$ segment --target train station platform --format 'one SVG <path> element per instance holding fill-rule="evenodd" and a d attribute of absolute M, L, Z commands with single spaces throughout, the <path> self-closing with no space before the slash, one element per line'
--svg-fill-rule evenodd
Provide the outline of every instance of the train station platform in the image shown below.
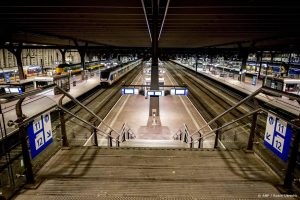
<path fill-rule="evenodd" d="M 116 130 L 120 130 L 125 122 L 136 135 L 133 146 L 149 146 L 153 147 L 173 146 L 166 140 L 172 140 L 175 133 L 186 124 L 190 133 L 192 134 L 206 124 L 205 120 L 186 96 L 181 96 L 169 95 L 160 97 L 160 123 L 158 124 L 152 121 L 152 117 L 149 119 L 149 99 L 141 95 L 123 95 L 109 113 L 104 120 L 104 122 Z M 174 79 L 171 76 L 167 70 L 163 76 L 165 81 L 165 85 L 178 85 Z M 214 134 L 210 137 L 205 139 L 203 143 L 203 148 L 209 148 L 213 147 L 214 141 Z M 143 84 L 144 80 L 143 75 L 139 74 L 132 84 L 139 85 Z M 108 139 L 104 138 L 99 140 L 99 144 L 106 146 Z M 121 143 L 121 146 L 131 146 L 130 142 Z M 102 130 L 106 131 L 106 127 L 102 124 L 98 127 Z M 91 137 L 85 145 L 91 145 Z M 203 131 L 211 131 L 210 127 L 208 127 Z M 178 148 L 183 146 L 178 142 Z M 145 140 L 155 140 L 152 142 Z M 177 141 L 171 141 L 174 143 Z"/>
<path fill-rule="evenodd" d="M 233 149 L 213 148 L 215 136 L 205 139 L 202 148 L 188 148 L 183 142 L 171 140 L 173 136 L 185 123 L 192 134 L 206 123 L 186 96 L 169 95 L 160 97 L 160 124 L 149 122 L 149 99 L 141 95 L 123 95 L 104 120 L 107 124 L 119 131 L 125 121 L 135 134 L 136 138 L 120 144 L 120 148 L 114 147 L 107 148 L 107 138 L 98 138 L 98 146 L 92 146 L 92 135 L 83 146 L 72 146 L 58 150 L 41 169 L 37 172 L 36 177 L 37 182 L 33 185 L 28 185 L 19 192 L 14 198 L 15 200 L 70 199 L 169 199 L 258 199 L 262 198 L 275 199 L 296 199 L 298 194 L 289 194 L 277 186 L 282 185 L 282 179 L 273 172 L 255 153 L 239 149 Z M 164 75 L 165 85 L 177 85 L 176 81 L 167 70 Z M 131 84 L 142 84 L 145 78 L 141 72 Z M 104 125 L 100 124 L 99 128 L 105 131 Z M 212 130 L 208 127 L 207 131 Z"/>
<path fill-rule="evenodd" d="M 30 117 L 57 104 L 62 95 L 54 95 L 53 88 L 46 91 L 30 97 L 28 97 L 24 100 L 22 104 L 23 112 L 27 117 Z M 76 98 L 98 86 L 99 84 L 99 76 L 95 75 L 97 76 L 92 77 L 87 80 L 81 80 L 81 76 L 76 76 L 76 86 L 70 85 L 70 89 L 69 94 Z M 13 101 L 1 105 L 2 111 L 6 125 L 9 120 L 15 121 L 17 117 L 16 115 L 15 106 L 18 101 Z M 63 104 L 69 103 L 70 99 L 64 97 Z M 15 128 L 6 127 L 8 133 L 14 130 Z"/>
<path fill-rule="evenodd" d="M 220 77 L 220 75 L 218 75 L 214 74 L 207 70 L 205 71 L 198 69 L 197 72 L 214 80 L 237 90 L 245 94 L 249 95 L 251 94 L 262 86 L 262 82 L 260 79 L 256 85 L 252 85 L 252 79 L 248 77 L 247 76 L 245 82 L 242 82 L 238 80 L 228 77 Z M 279 97 L 269 96 L 264 94 L 260 94 L 255 97 L 258 99 L 265 102 L 282 109 L 287 111 L 297 116 L 299 116 L 300 112 L 300 104 L 296 101 L 289 100 L 288 98 L 284 97 Z M 187 64 L 184 64 L 179 61 L 175 60 L 170 60 L 174 63 L 187 68 L 194 70 L 192 67 Z"/>

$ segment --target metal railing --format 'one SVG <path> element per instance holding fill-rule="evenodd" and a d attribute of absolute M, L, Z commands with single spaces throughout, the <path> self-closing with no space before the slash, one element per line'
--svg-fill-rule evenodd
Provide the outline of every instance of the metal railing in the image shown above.
<path fill-rule="evenodd" d="M 206 135 L 209 134 L 216 134 L 220 133 L 218 131 L 227 126 L 240 120 L 257 112 L 259 112 L 256 110 L 249 113 L 244 116 L 237 119 L 232 122 L 226 124 L 206 134 L 203 133 L 203 129 L 207 127 L 218 120 L 225 115 L 229 113 L 235 109 L 239 106 L 251 99 L 252 99 L 257 95 L 261 93 L 265 93 L 274 95 L 278 95 L 279 94 L 283 96 L 287 96 L 288 98 L 292 100 L 296 100 L 300 102 L 300 97 L 297 95 L 287 93 L 280 91 L 274 90 L 269 88 L 261 87 L 245 98 L 238 102 L 228 109 L 211 120 L 199 129 L 189 135 L 189 140 L 191 141 L 195 141 L 202 138 L 207 137 Z M 199 137 L 197 138 L 193 138 L 198 135 Z M 194 145 L 189 145 L 193 148 Z M 215 143 L 216 148 L 216 144 L 217 140 Z"/>
<path fill-rule="evenodd" d="M 118 147 L 120 146 L 120 142 L 126 142 L 124 141 L 132 139 L 136 138 L 136 137 L 132 130 L 128 126 L 126 123 L 124 123 L 121 129 L 121 132 L 119 136 L 117 136 L 117 141 L 116 146 Z"/>
<path fill-rule="evenodd" d="M 68 114 L 87 125 L 93 129 L 93 133 L 95 145 L 98 146 L 97 134 L 101 135 L 107 138 L 109 148 L 112 147 L 114 142 L 115 147 L 119 147 L 121 142 L 125 141 L 127 139 L 131 139 L 135 138 L 133 131 L 128 127 L 126 123 L 123 126 L 120 132 L 115 130 L 106 123 L 98 116 L 91 110 L 77 100 L 68 93 L 59 87 L 54 84 L 15 96 L 9 99 L 0 99 L 0 104 L 6 103 L 10 101 L 17 101 L 15 107 L 17 118 L 15 121 L 10 120 L 8 123 L 9 126 L 14 126 L 18 129 L 14 133 L 19 135 L 19 139 L 21 147 L 24 166 L 24 173 L 26 178 L 26 182 L 30 184 L 34 183 L 35 181 L 33 173 L 33 167 L 31 158 L 29 152 L 27 130 L 28 124 L 38 117 L 47 112 L 53 111 L 58 108 L 59 113 L 61 133 L 62 147 L 69 147 L 68 138 L 66 132 L 66 121 L 64 115 Z M 63 94 L 59 101 L 57 105 L 53 105 L 48 108 L 33 115 L 29 117 L 23 114 L 22 107 L 22 103 L 26 97 L 32 96 L 49 89 L 53 89 L 55 88 Z M 102 122 L 102 124 L 108 128 L 109 133 L 105 132 L 98 127 L 94 124 L 74 114 L 62 106 L 62 102 L 65 97 L 69 98 L 77 105 L 84 109 L 94 117 Z M 8 151 L 2 152 L 4 153 Z"/>
<path fill-rule="evenodd" d="M 22 148 L 22 153 L 25 177 L 27 183 L 34 183 L 35 181 L 32 168 L 32 162 L 29 153 L 27 134 L 27 127 L 29 123 L 42 114 L 48 111 L 58 108 L 60 115 L 60 122 L 62 133 L 62 140 L 63 146 L 69 146 L 66 131 L 64 114 L 66 113 L 71 115 L 85 124 L 93 128 L 94 132 L 94 140 L 97 141 L 97 133 L 106 136 L 108 140 L 108 146 L 111 147 L 113 142 L 115 142 L 117 148 L 121 142 L 134 137 L 132 130 L 125 124 L 123 126 L 120 132 L 113 129 L 103 121 L 100 117 L 66 92 L 60 88 L 54 85 L 43 88 L 28 92 L 17 96 L 9 100 L 18 100 L 16 107 L 17 120 L 13 121 L 10 121 L 10 125 L 15 125 L 19 130 L 18 134 L 20 143 Z M 261 111 L 266 112 L 271 112 L 261 108 L 257 108 L 257 109 L 237 119 L 227 123 L 207 133 L 202 133 L 203 127 L 199 130 L 191 134 L 190 134 L 186 125 L 184 125 L 182 130 L 176 133 L 179 139 L 189 144 L 192 149 L 194 145 L 197 141 L 199 143 L 198 148 L 200 148 L 204 138 L 208 137 L 215 134 L 218 140 L 218 131 L 246 117 L 250 117 L 252 114 L 252 122 L 247 149 L 253 148 L 255 127 L 256 127 L 257 116 Z M 53 106 L 30 117 L 25 116 L 22 111 L 22 102 L 27 97 L 41 92 L 47 89 L 54 88 L 52 87 L 57 87 L 63 94 L 58 104 Z M 110 131 L 108 134 L 99 129 L 99 127 L 77 116 L 63 107 L 62 104 L 62 100 L 67 96 L 78 105 L 86 110 L 96 118 L 100 120 L 107 128 L 108 126 Z M 292 127 L 297 128 L 297 132 L 295 132 L 293 143 L 291 146 L 291 152 L 289 158 L 284 182 L 287 187 L 292 183 L 294 170 L 299 146 L 300 137 L 299 130 L 300 130 L 299 125 L 295 125 L 294 123 L 288 122 Z M 261 92 L 265 92 L 274 93 L 275 91 L 269 89 L 261 88 L 258 91 L 237 103 L 232 107 L 215 118 L 208 123 L 204 127 L 208 126 L 215 121 L 238 106 Z M 0 104 L 8 102 L 6 99 L 1 99 Z M 294 99 L 299 101 L 300 97 L 290 96 Z M 111 132 L 116 133 L 116 137 L 112 136 Z M 281 95 L 286 95 L 282 91 Z M 217 141 L 214 146 L 217 146 Z"/>
<path fill-rule="evenodd" d="M 116 130 L 110 126 L 101 118 L 91 110 L 80 102 L 75 98 L 61 88 L 57 86 L 56 87 L 63 95 L 60 99 L 58 105 L 57 104 L 58 108 L 63 112 L 60 112 L 61 125 L 61 130 L 63 142 L 63 146 L 67 147 L 68 145 L 69 147 L 65 126 L 64 113 L 67 113 L 72 116 L 79 120 L 85 124 L 88 125 L 93 128 L 93 132 L 94 140 L 95 145 L 98 146 L 98 143 L 97 134 L 99 134 L 106 137 L 107 139 L 108 147 L 112 147 L 114 142 L 116 147 L 119 147 L 121 142 L 126 141 L 124 140 L 124 136 L 125 132 L 128 135 L 127 140 L 130 136 L 131 139 L 135 137 L 135 136 L 131 129 L 129 128 L 128 127 L 126 123 L 124 123 L 120 133 Z M 108 130 L 104 132 L 104 131 L 100 129 L 100 128 L 76 115 L 64 108 L 63 108 L 62 104 L 63 100 L 66 96 L 70 99 L 76 104 L 84 109 L 89 113 L 92 115 L 102 123 Z"/>
<path fill-rule="evenodd" d="M 175 140 L 179 140 L 184 142 L 188 144 L 190 148 L 194 148 L 194 145 L 195 141 L 193 137 L 191 137 L 190 132 L 188 129 L 187 125 L 185 124 L 184 123 L 183 127 L 182 127 L 173 135 L 173 139 Z M 198 143 L 198 148 L 202 148 L 203 144 L 203 139 L 201 138 L 196 140 Z"/>
<path fill-rule="evenodd" d="M 251 126 L 249 131 L 249 135 L 247 135 L 246 148 L 249 151 L 257 150 L 259 152 L 258 145 L 254 150 L 254 144 L 256 144 L 255 140 L 256 134 L 255 136 L 258 118 L 259 114 L 271 113 L 278 116 L 283 120 L 287 122 L 292 129 L 293 134 L 292 136 L 293 138 L 287 163 L 283 164 L 286 169 L 284 175 L 284 186 L 288 188 L 292 186 L 294 179 L 295 175 L 294 173 L 296 165 L 298 151 L 300 143 L 300 120 L 299 116 L 295 116 L 295 119 L 289 120 L 271 110 L 269 110 L 259 107 L 257 102 L 255 102 L 256 106 L 255 110 L 251 111 L 236 119 L 226 123 L 210 131 L 203 133 L 203 129 L 233 110 L 242 104 L 254 97 L 260 93 L 263 93 L 275 95 L 285 96 L 292 100 L 300 101 L 300 96 L 262 87 L 257 90 L 253 93 L 235 104 L 230 108 L 217 116 L 192 134 L 185 134 L 181 129 L 174 134 L 174 139 L 178 139 L 179 135 L 186 135 L 190 137 L 189 139 L 184 139 L 185 142 L 189 142 L 191 148 L 193 148 L 195 143 L 199 141 L 203 142 L 204 139 L 208 137 L 215 136 L 214 149 L 218 147 L 220 135 L 222 134 L 221 130 L 245 118 L 252 116 Z M 270 157 L 266 156 L 270 153 L 266 148 L 262 148 L 264 151 L 259 153 L 264 154 L 266 155 L 262 157 L 267 163 L 270 162 Z M 237 134 L 237 136 L 243 132 L 243 131 Z M 282 170 L 281 166 L 279 170 L 283 171 Z M 262 138 L 256 138 L 260 140 Z M 199 148 L 201 148 L 199 144 Z"/>

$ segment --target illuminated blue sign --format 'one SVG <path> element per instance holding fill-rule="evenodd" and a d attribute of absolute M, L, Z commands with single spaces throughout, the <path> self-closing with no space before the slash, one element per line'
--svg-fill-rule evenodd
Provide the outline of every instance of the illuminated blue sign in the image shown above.
<path fill-rule="evenodd" d="M 151 91 L 147 91 L 147 96 L 164 96 L 164 91 L 153 91 L 149 90 Z"/>
<path fill-rule="evenodd" d="M 28 131 L 29 140 L 31 155 L 32 159 L 34 158 L 41 152 L 49 145 L 52 143 L 53 139 L 51 122 L 50 113 L 45 113 L 39 117 L 34 120 L 34 121 L 30 123 L 27 129 Z"/>
<path fill-rule="evenodd" d="M 267 119 L 265 135 L 264 140 L 264 145 L 279 157 L 283 160 L 286 161 L 288 160 L 288 155 L 290 147 L 292 133 L 291 132 L 291 128 L 287 122 L 269 113 Z"/>
<path fill-rule="evenodd" d="M 170 94 L 173 95 L 182 95 L 187 96 L 188 94 L 188 89 L 184 88 L 173 88 L 170 90 Z"/>
<path fill-rule="evenodd" d="M 122 95 L 131 94 L 131 95 L 135 94 L 139 94 L 139 89 L 137 88 L 123 88 L 122 90 L 121 88 Z"/>

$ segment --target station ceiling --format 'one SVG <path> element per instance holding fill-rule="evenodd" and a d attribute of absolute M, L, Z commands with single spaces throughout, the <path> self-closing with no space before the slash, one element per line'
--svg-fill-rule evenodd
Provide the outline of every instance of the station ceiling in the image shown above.
<path fill-rule="evenodd" d="M 150 37 L 152 17 L 152 0 L 81 0 L 47 1 L 1 0 L 0 5 L 0 42 L 19 42 L 64 45 L 74 45 L 73 39 L 83 42 L 87 41 L 89 45 L 102 45 L 126 47 L 151 47 L 151 41 Z M 159 31 L 161 28 L 159 47 L 172 48 L 232 47 L 243 46 L 277 46 L 281 45 L 298 46 L 300 39 L 300 4 L 290 0 L 204 0 L 159 0 Z"/>

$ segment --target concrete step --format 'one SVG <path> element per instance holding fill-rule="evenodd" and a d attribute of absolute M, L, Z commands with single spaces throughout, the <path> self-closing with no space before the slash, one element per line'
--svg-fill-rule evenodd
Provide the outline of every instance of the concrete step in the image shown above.
<path fill-rule="evenodd" d="M 170 181 L 126 181 L 118 180 L 110 181 L 104 180 L 68 179 L 60 179 L 58 180 L 46 180 L 37 192 L 32 190 L 18 197 L 17 200 L 22 200 L 67 199 L 125 199 L 173 199 L 220 199 L 224 200 L 239 199 L 260 199 L 258 195 L 267 194 L 278 194 L 277 190 L 269 183 L 263 183 L 259 184 L 253 181 L 246 182 L 242 181 L 236 182 L 215 182 L 211 181 L 196 183 L 198 182 L 176 181 L 178 182 Z"/>
<path fill-rule="evenodd" d="M 180 141 L 172 140 L 157 140 L 139 139 L 133 139 L 124 142 L 119 145 L 122 147 L 147 147 L 154 148 L 158 147 L 169 148 L 188 148 L 188 145 L 185 143 Z"/>
<path fill-rule="evenodd" d="M 45 181 L 35 190 L 22 190 L 16 200 L 23 200 L 28 199 L 32 200 L 55 199 L 59 200 L 70 199 L 156 199 L 259 199 L 261 195 L 280 195 L 275 186 L 280 183 L 278 179 L 272 173 L 268 171 L 260 161 L 256 159 L 256 155 L 239 150 L 192 150 L 185 148 L 134 148 L 130 147 L 118 148 L 75 147 L 70 150 L 61 150 L 42 168 L 38 174 L 40 178 Z"/>

